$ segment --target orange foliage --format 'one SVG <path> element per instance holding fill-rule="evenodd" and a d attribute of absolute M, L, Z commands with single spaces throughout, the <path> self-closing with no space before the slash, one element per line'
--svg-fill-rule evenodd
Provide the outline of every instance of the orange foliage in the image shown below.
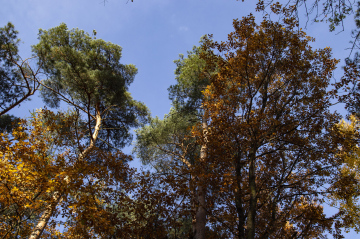
<path fill-rule="evenodd" d="M 297 21 L 286 14 L 286 10 L 282 10 L 280 5 L 273 5 L 274 13 L 281 12 L 286 16 L 281 23 L 264 19 L 259 26 L 252 15 L 239 20 L 234 20 L 234 31 L 228 35 L 228 41 L 219 43 L 207 40 L 202 48 L 208 53 L 201 56 L 207 61 L 207 72 L 217 72 L 211 79 L 211 83 L 204 91 L 203 107 L 208 124 L 208 131 L 205 136 L 200 126 L 193 130 L 194 135 L 198 135 L 208 142 L 208 156 L 204 164 L 204 177 L 210 191 L 208 207 L 210 222 L 220 224 L 229 231 L 232 236 L 239 238 L 289 238 L 293 236 L 299 236 L 303 238 L 315 238 L 323 234 L 326 230 L 339 238 L 339 230 L 333 227 L 337 217 L 330 218 L 325 216 L 321 204 L 323 196 L 329 193 L 325 185 L 332 182 L 334 173 L 341 163 L 336 154 L 340 142 L 333 137 L 331 129 L 339 120 L 339 116 L 330 112 L 330 94 L 326 91 L 338 60 L 331 58 L 331 49 L 312 50 L 308 43 L 314 40 L 297 28 Z"/>
<path fill-rule="evenodd" d="M 119 152 L 111 153 L 95 149 L 85 160 L 79 161 L 76 153 L 76 149 L 73 145 L 71 128 L 74 124 L 74 118 L 60 113 L 56 114 L 46 110 L 38 111 L 28 124 L 23 120 L 11 135 L 4 133 L 0 134 L 1 159 L 0 173 L 1 177 L 0 191 L 1 215 L 0 234 L 8 238 L 12 238 L 17 235 L 23 238 L 28 237 L 37 220 L 46 207 L 54 203 L 55 194 L 61 194 L 61 202 L 52 215 L 53 219 L 47 226 L 45 235 L 51 233 L 59 234 L 55 229 L 56 223 L 55 218 L 60 214 L 67 217 L 65 227 L 72 227 L 66 234 L 84 227 L 83 223 L 86 218 L 87 227 L 93 228 L 94 234 L 101 234 L 105 231 L 113 230 L 108 211 L 104 205 L 122 197 L 127 197 L 125 193 L 129 186 L 124 182 L 133 172 L 123 163 L 131 158 Z M 124 186 L 124 193 L 112 188 L 120 185 Z"/>

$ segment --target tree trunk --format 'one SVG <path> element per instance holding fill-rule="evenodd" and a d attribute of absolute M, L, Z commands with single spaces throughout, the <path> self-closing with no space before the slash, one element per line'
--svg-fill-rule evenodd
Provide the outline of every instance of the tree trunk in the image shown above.
<path fill-rule="evenodd" d="M 234 193 L 235 199 L 235 204 L 239 220 L 238 223 L 238 238 L 241 239 L 245 239 L 245 211 L 243 207 L 243 198 L 241 186 L 242 177 L 241 172 L 241 167 L 240 163 L 241 159 L 240 157 L 235 159 L 236 178 L 235 182 L 236 184 Z"/>
<path fill-rule="evenodd" d="M 44 212 L 41 216 L 37 225 L 34 229 L 29 238 L 30 239 L 36 239 L 40 238 L 41 235 L 51 217 L 54 212 L 56 207 L 61 200 L 62 196 L 59 192 L 55 192 L 53 196 L 53 200 L 46 208 Z"/>
<path fill-rule="evenodd" d="M 191 202 L 192 216 L 192 223 L 191 234 L 190 234 L 188 239 L 194 239 L 196 234 L 196 215 L 197 209 L 196 204 L 197 199 L 196 188 L 195 182 L 193 176 L 190 181 L 191 198 Z"/>
<path fill-rule="evenodd" d="M 50 205 L 49 204 L 40 218 L 29 239 L 39 239 L 47 224 L 54 212 L 58 204 L 61 200 L 62 196 L 60 192 L 55 190 L 53 198 L 54 199 Z M 99 133 L 101 124 L 101 116 L 100 111 L 98 103 L 95 107 L 96 109 L 96 122 L 94 130 L 94 132 L 91 136 L 91 139 L 90 144 L 85 150 L 80 153 L 78 158 L 77 161 L 81 161 L 85 159 L 85 158 L 93 149 Z M 90 129 L 90 133 L 91 132 L 91 128 L 89 125 Z"/>
<path fill-rule="evenodd" d="M 196 231 L 195 238 L 198 239 L 205 239 L 206 225 L 206 203 L 205 199 L 206 193 L 205 183 L 203 179 L 199 176 L 199 184 L 197 188 L 197 194 L 198 208 L 196 214 Z M 202 146 L 201 145 L 200 156 L 200 163 L 202 163 L 206 160 L 207 154 L 207 131 L 208 127 L 207 125 L 206 118 L 204 115 L 202 125 L 204 137 L 204 142 Z"/>
<path fill-rule="evenodd" d="M 199 186 L 198 188 L 197 197 L 199 205 L 196 213 L 196 239 L 205 239 L 206 219 L 205 199 L 205 190 L 203 186 Z"/>
<path fill-rule="evenodd" d="M 255 160 L 256 160 L 255 153 L 251 151 L 250 155 L 249 176 L 249 182 L 250 198 L 249 209 L 246 228 L 247 239 L 254 239 L 255 237 L 255 226 L 256 208 L 257 204 L 256 189 L 256 180 L 255 182 L 256 177 Z"/>

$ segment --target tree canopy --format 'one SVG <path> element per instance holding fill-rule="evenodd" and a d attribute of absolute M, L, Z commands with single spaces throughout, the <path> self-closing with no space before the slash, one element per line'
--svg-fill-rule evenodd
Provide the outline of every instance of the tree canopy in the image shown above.
<path fill-rule="evenodd" d="M 1 154 L 3 166 L 1 172 L 3 186 L 2 211 L 5 220 L 2 227 L 4 238 L 15 236 L 38 238 L 48 235 L 52 237 L 59 234 L 56 230 L 56 223 L 53 219 L 59 215 L 66 216 L 65 227 L 68 231 L 62 236 L 95 236 L 108 235 L 114 232 L 114 227 L 110 226 L 117 216 L 109 212 L 106 206 L 117 202 L 119 206 L 129 198 L 125 193 L 130 188 L 121 183 L 131 179 L 132 171 L 125 165 L 132 157 L 123 154 L 115 147 L 122 147 L 131 141 L 130 128 L 135 127 L 147 120 L 148 110 L 143 104 L 132 99 L 127 90 L 133 80 L 137 70 L 133 65 L 124 65 L 119 62 L 121 55 L 121 47 L 90 36 L 86 33 L 77 29 L 68 30 L 64 23 L 58 27 L 46 31 L 40 30 L 39 37 L 40 42 L 33 47 L 34 57 L 38 58 L 38 66 L 48 78 L 42 81 L 32 77 L 35 85 L 41 85 L 41 92 L 45 103 L 52 107 L 58 107 L 61 101 L 73 108 L 68 112 L 55 114 L 45 109 L 35 113 L 29 128 L 24 121 L 9 134 L 2 134 L 3 149 Z M 17 81 L 10 77 L 12 73 L 16 76 L 17 71 L 7 72 L 7 80 Z M 13 50 L 16 54 L 16 42 L 12 41 Z M 8 66 L 16 65 L 16 61 L 9 61 Z M 112 189 L 121 186 L 122 191 Z M 9 39 L 16 39 L 14 33 Z"/>
<path fill-rule="evenodd" d="M 101 124 L 102 129 L 99 134 L 103 141 L 99 142 L 104 147 L 112 145 L 122 147 L 131 141 L 131 136 L 129 132 L 130 127 L 135 127 L 141 123 L 146 121 L 148 112 L 146 107 L 139 102 L 133 100 L 128 90 L 129 85 L 133 82 L 137 70 L 134 65 L 125 65 L 120 63 L 121 53 L 121 47 L 115 44 L 93 37 L 81 30 L 77 29 L 68 30 L 66 24 L 61 24 L 60 26 L 47 30 L 39 30 L 39 43 L 33 47 L 33 52 L 38 58 L 44 72 L 49 78 L 41 82 L 41 94 L 44 101 L 51 107 L 59 107 L 60 100 L 75 108 L 80 112 L 86 114 L 86 125 L 93 125 L 90 127 L 86 126 L 89 134 L 92 135 L 92 127 L 97 124 L 97 119 L 101 118 Z"/>
<path fill-rule="evenodd" d="M 332 135 L 332 126 L 339 121 L 339 116 L 330 112 L 330 95 L 327 91 L 333 71 L 338 61 L 331 58 L 330 48 L 312 50 L 308 43 L 313 39 L 297 29 L 295 18 L 286 18 L 281 23 L 264 20 L 258 26 L 251 15 L 240 20 L 234 20 L 234 32 L 229 34 L 228 41 L 219 43 L 206 42 L 203 48 L 219 52 L 204 57 L 211 71 L 216 63 L 219 72 L 211 78 L 211 83 L 204 92 L 205 100 L 203 105 L 208 122 L 208 131 L 206 135 L 195 129 L 195 133 L 207 138 L 209 156 L 207 160 L 209 182 L 222 196 L 215 197 L 223 207 L 215 208 L 213 215 L 230 214 L 223 223 L 234 229 L 231 233 L 237 238 L 285 238 L 301 236 L 307 238 L 319 237 L 326 230 L 330 231 L 335 219 L 326 217 L 320 204 L 323 196 L 328 191 L 320 189 L 332 180 L 333 173 L 342 163 L 335 155 L 339 144 Z M 335 237 L 339 236 L 337 231 L 332 231 Z"/>
<path fill-rule="evenodd" d="M 119 45 L 100 39 L 80 29 L 69 29 L 65 23 L 47 30 L 39 30 L 38 43 L 32 46 L 33 58 L 37 63 L 36 67 L 19 56 L 17 32 L 11 23 L 0 29 L 0 133 L 0 237 L 4 238 L 188 238 L 198 239 L 213 238 L 327 238 L 327 234 L 335 238 L 343 238 L 343 230 L 354 229 L 359 232 L 359 115 L 359 55 L 347 60 L 344 75 L 338 82 L 332 82 L 333 73 L 339 61 L 333 58 L 331 48 L 313 49 L 310 44 L 315 40 L 299 28 L 297 11 L 303 4 L 306 9 L 316 9 L 322 4 L 323 9 L 315 18 L 322 17 L 330 22 L 330 28 L 337 26 L 353 9 L 353 4 L 342 1 L 314 1 L 311 6 L 305 1 L 288 1 L 286 6 L 259 1 L 257 10 L 267 11 L 268 7 L 280 19 L 274 22 L 267 13 L 259 23 L 252 14 L 233 21 L 233 31 L 229 33 L 226 41 L 216 42 L 211 34 L 201 38 L 200 44 L 175 61 L 175 83 L 168 88 L 171 110 L 162 118 L 152 117 L 144 103 L 134 100 L 128 90 L 138 70 L 135 66 L 121 62 L 122 49 Z M 20 119 L 9 114 L 14 107 L 29 99 L 37 90 L 47 106 L 34 111 L 29 119 Z M 132 156 L 123 153 L 121 149 L 132 142 L 132 130 L 138 126 L 133 150 L 148 170 L 129 167 Z M 330 108 L 341 101 L 349 111 L 348 122 Z M 323 210 L 326 203 L 336 208 L 337 212 L 330 216 Z"/>

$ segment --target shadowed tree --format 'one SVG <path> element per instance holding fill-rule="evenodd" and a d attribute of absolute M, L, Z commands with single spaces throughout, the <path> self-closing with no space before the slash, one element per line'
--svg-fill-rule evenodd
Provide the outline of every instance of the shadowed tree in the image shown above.
<path fill-rule="evenodd" d="M 330 194 L 328 184 L 335 181 L 336 172 L 343 161 L 337 155 L 341 140 L 333 135 L 332 129 L 339 119 L 338 115 L 330 112 L 330 96 L 327 90 L 337 60 L 331 58 L 330 48 L 312 50 L 308 43 L 314 40 L 298 29 L 296 19 L 288 15 L 279 23 L 264 19 L 258 26 L 251 15 L 240 20 L 234 20 L 234 31 L 228 35 L 228 41 L 219 43 L 208 41 L 203 45 L 204 52 L 216 51 L 217 53 L 203 55 L 208 72 L 217 68 L 217 73 L 211 77 L 211 83 L 204 92 L 205 97 L 203 107 L 208 123 L 208 132 L 204 137 L 208 143 L 208 156 L 203 164 L 210 167 L 206 175 L 208 186 L 214 193 L 214 200 L 218 200 L 218 205 L 223 205 L 210 211 L 209 216 L 221 218 L 224 226 L 230 229 L 234 238 L 315 238 L 322 237 L 326 231 L 330 231 L 336 239 L 341 237 L 336 217 L 326 217 L 321 206 L 323 197 Z M 203 135 L 202 126 L 194 130 L 195 135 Z M 275 5 L 274 12 L 281 11 L 281 6 Z"/>
<path fill-rule="evenodd" d="M 13 124 L 19 121 L 18 117 L 11 116 L 6 114 L 15 107 L 20 105 L 23 101 L 29 100 L 29 97 L 35 93 L 39 86 L 37 80 L 38 71 L 33 71 L 29 64 L 29 59 L 22 60 L 18 53 L 18 45 L 20 41 L 17 36 L 18 33 L 13 26 L 10 22 L 5 26 L 0 29 L 0 131 L 11 131 Z"/>

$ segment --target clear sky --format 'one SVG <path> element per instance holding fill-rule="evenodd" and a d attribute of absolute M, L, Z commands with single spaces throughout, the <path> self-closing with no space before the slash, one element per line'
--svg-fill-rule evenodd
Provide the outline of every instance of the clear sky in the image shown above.
<path fill-rule="evenodd" d="M 173 61 L 178 58 L 178 54 L 191 50 L 193 45 L 197 45 L 201 36 L 207 34 L 213 34 L 216 41 L 226 40 L 227 34 L 233 30 L 232 25 L 233 19 L 242 17 L 252 13 L 256 16 L 258 22 L 262 20 L 262 15 L 255 12 L 255 5 L 257 1 L 251 0 L 242 1 L 230 0 L 136 0 L 107 0 L 104 6 L 103 0 L 1 0 L 0 15 L 0 26 L 4 26 L 9 21 L 14 24 L 22 41 L 20 47 L 20 55 L 24 58 L 31 56 L 31 45 L 38 43 L 37 36 L 39 28 L 48 29 L 57 26 L 62 22 L 66 23 L 69 29 L 76 28 L 83 29 L 91 34 L 95 28 L 97 32 L 97 37 L 119 45 L 123 48 L 122 64 L 135 64 L 139 71 L 134 82 L 130 88 L 133 98 L 146 104 L 154 116 L 162 118 L 164 114 L 168 113 L 171 106 L 168 97 L 167 87 L 175 83 L 174 76 L 175 65 Z M 305 31 L 311 36 L 316 38 L 316 42 L 311 45 L 315 48 L 331 47 L 335 58 L 342 60 L 335 74 L 336 79 L 340 77 L 344 58 L 348 56 L 349 52 L 346 48 L 350 47 L 350 33 L 355 24 L 351 16 L 345 23 L 345 30 L 339 29 L 331 34 L 326 23 L 312 23 L 310 18 Z M 29 116 L 29 111 L 45 106 L 36 95 L 33 99 L 9 113 L 22 117 Z M 301 16 L 301 27 L 305 28 L 306 18 Z M 127 153 L 131 152 L 131 146 L 123 150 Z M 337 110 L 345 114 L 345 111 L 339 106 Z M 350 239 L 350 233 L 345 237 Z M 135 161 L 134 165 L 140 165 Z"/>

